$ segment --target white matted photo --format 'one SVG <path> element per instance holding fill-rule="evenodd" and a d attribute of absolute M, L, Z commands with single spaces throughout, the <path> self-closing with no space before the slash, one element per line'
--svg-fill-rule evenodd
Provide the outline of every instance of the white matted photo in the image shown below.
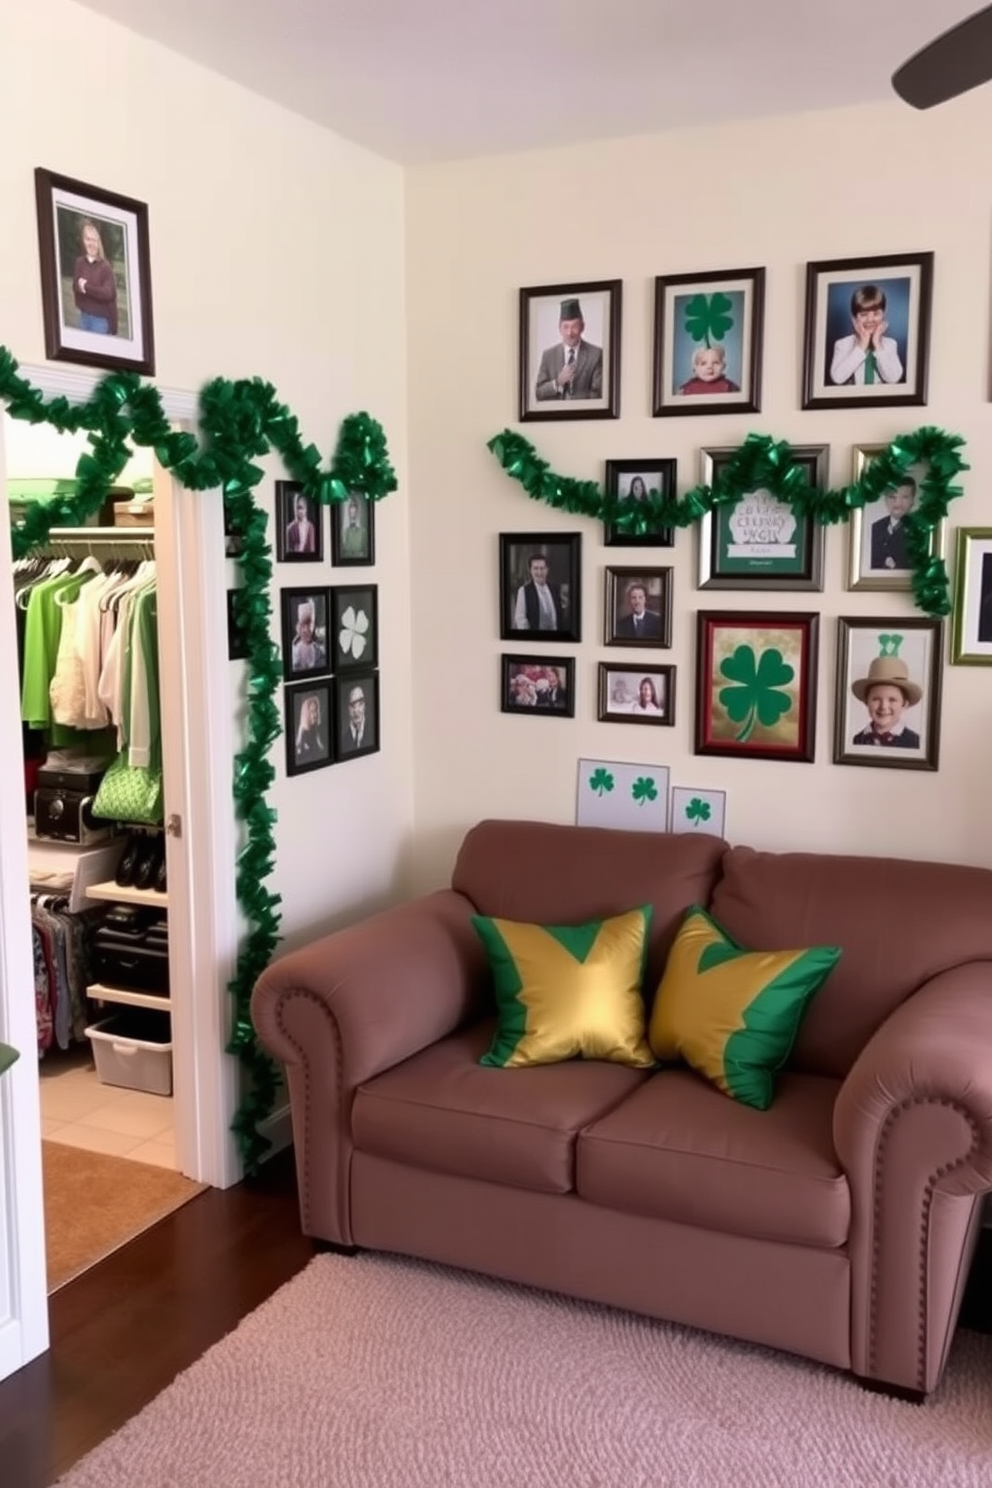
<path fill-rule="evenodd" d="M 519 420 L 618 418 L 622 281 L 618 280 L 531 287 L 520 290 Z"/>
<path fill-rule="evenodd" d="M 578 763 L 576 821 L 578 825 L 603 827 L 624 830 L 666 832 L 668 820 L 669 767 L 651 763 L 637 764 L 581 758 Z"/>
<path fill-rule="evenodd" d="M 686 787 L 673 787 L 671 794 L 671 813 L 670 830 L 674 833 L 689 832 L 701 835 L 725 836 L 726 808 L 726 792 Z"/>
<path fill-rule="evenodd" d="M 877 500 L 850 512 L 849 589 L 911 591 L 913 570 L 908 534 L 919 499 L 920 485 L 926 473 L 924 466 L 910 466 L 901 482 L 888 490 Z M 854 452 L 853 480 L 859 482 L 869 462 L 888 448 L 883 445 L 857 446 Z M 942 520 L 933 531 L 929 545 L 929 557 L 943 557 L 946 525 Z"/>
<path fill-rule="evenodd" d="M 835 712 L 834 763 L 935 770 L 938 764 L 940 707 L 942 621 L 932 619 L 900 617 L 867 619 L 841 618 L 839 624 Z"/>

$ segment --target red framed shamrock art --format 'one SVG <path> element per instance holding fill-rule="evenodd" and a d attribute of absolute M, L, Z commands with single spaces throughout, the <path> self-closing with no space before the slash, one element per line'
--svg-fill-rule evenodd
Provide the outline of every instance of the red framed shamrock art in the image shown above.
<path fill-rule="evenodd" d="M 814 758 L 815 742 L 818 615 L 814 613 L 772 613 L 700 611 L 697 618 L 697 660 L 695 753 L 809 762 Z"/>

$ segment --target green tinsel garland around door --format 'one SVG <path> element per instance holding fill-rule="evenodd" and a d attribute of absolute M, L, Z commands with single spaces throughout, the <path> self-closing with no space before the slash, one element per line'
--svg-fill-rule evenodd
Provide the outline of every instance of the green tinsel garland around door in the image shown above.
<path fill-rule="evenodd" d="M 48 400 L 20 374 L 10 350 L 0 346 L 0 396 L 10 416 L 35 424 L 46 424 L 63 433 L 88 432 L 90 449 L 79 457 L 73 493 L 30 505 L 11 533 L 15 559 L 44 543 L 52 526 L 80 526 L 101 507 L 123 471 L 135 445 L 152 448 L 158 461 L 188 489 L 222 491 L 229 530 L 240 539 L 241 586 L 235 591 L 235 611 L 247 641 L 249 674 L 246 737 L 234 760 L 233 792 L 237 817 L 246 829 L 236 868 L 236 894 L 247 924 L 230 987 L 234 1002 L 233 1029 L 228 1048 L 245 1070 L 247 1091 L 232 1124 L 246 1172 L 252 1175 L 271 1144 L 257 1129 L 273 1109 L 278 1083 L 278 1069 L 257 1043 L 250 1017 L 250 997 L 255 981 L 268 964 L 279 938 L 279 897 L 265 887 L 274 865 L 274 812 L 265 799 L 276 774 L 268 756 L 283 727 L 274 699 L 282 675 L 278 649 L 270 636 L 272 561 L 264 511 L 255 504 L 254 492 L 264 473 L 254 462 L 274 449 L 281 457 L 290 477 L 323 504 L 341 502 L 353 490 L 378 501 L 397 488 L 382 427 L 366 413 L 349 414 L 342 423 L 334 455 L 325 471 L 318 447 L 302 441 L 297 420 L 266 381 L 213 379 L 201 390 L 198 435 L 172 430 L 157 389 L 130 372 L 114 372 L 101 379 L 87 402 L 73 405 L 63 396 Z"/>

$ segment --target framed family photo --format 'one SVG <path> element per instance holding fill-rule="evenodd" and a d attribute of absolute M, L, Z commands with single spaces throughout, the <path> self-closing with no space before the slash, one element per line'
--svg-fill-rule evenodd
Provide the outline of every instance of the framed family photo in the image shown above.
<path fill-rule="evenodd" d="M 699 589 L 823 590 L 824 525 L 761 488 L 714 508 L 699 521 Z M 828 445 L 795 447 L 792 459 L 805 469 L 809 483 L 816 489 L 826 489 L 828 469 Z M 727 448 L 702 450 L 702 481 L 713 487 L 735 450 Z"/>
<path fill-rule="evenodd" d="M 697 616 L 697 662 L 695 750 L 696 754 L 748 757 L 772 760 L 811 762 L 815 754 L 815 737 L 818 615 L 814 613 L 699 612 Z"/>
<path fill-rule="evenodd" d="M 332 563 L 336 566 L 369 566 L 375 563 L 375 503 L 371 498 L 359 492 L 351 491 L 345 501 L 334 502 L 330 509 Z"/>
<path fill-rule="evenodd" d="M 669 648 L 672 642 L 672 567 L 611 567 L 605 569 L 605 645 L 610 646 Z"/>
<path fill-rule="evenodd" d="M 951 659 L 956 664 L 992 665 L 992 528 L 958 528 L 956 543 L 955 586 Z"/>
<path fill-rule="evenodd" d="M 942 623 L 939 619 L 908 617 L 873 619 L 841 617 L 838 621 L 838 643 L 834 733 L 834 763 L 891 768 L 937 770 L 939 748 Z"/>
<path fill-rule="evenodd" d="M 337 675 L 332 680 L 334 707 L 334 758 L 337 763 L 378 752 L 381 747 L 379 684 L 379 671 L 369 669 L 360 673 Z"/>
<path fill-rule="evenodd" d="M 519 291 L 519 421 L 564 419 L 615 418 L 619 417 L 622 283 L 619 279 L 524 288 Z"/>
<path fill-rule="evenodd" d="M 530 655 L 502 655 L 501 660 L 501 687 L 500 708 L 503 713 L 527 712 L 546 716 L 575 717 L 575 658 L 562 657 L 546 658 Z"/>
<path fill-rule="evenodd" d="M 275 482 L 276 561 L 301 563 L 322 561 L 324 554 L 322 514 L 320 504 L 306 493 L 299 482 L 281 480 Z"/>
<path fill-rule="evenodd" d="M 287 686 L 284 690 L 284 697 L 287 774 L 293 776 L 325 767 L 332 763 L 331 742 L 332 710 L 329 680 L 325 682 Z"/>
<path fill-rule="evenodd" d="M 369 584 L 332 587 L 330 591 L 331 605 L 332 669 L 337 672 L 357 667 L 372 668 L 378 664 L 378 627 L 377 586 Z"/>
<path fill-rule="evenodd" d="M 524 638 L 530 641 L 581 641 L 581 533 L 503 533 L 499 539 L 500 588 L 500 639 Z"/>
<path fill-rule="evenodd" d="M 146 203 L 37 167 L 35 179 L 43 315 L 47 358 L 107 369 L 127 369 L 152 376 L 155 370 L 148 212 Z"/>
<path fill-rule="evenodd" d="M 673 458 L 657 458 L 646 460 L 607 460 L 606 465 L 605 494 L 634 508 L 652 493 L 657 493 L 666 498 L 675 498 L 677 485 L 677 460 Z M 668 548 L 674 546 L 674 528 L 667 527 L 646 531 L 634 531 L 615 523 L 604 523 L 604 545 L 609 546 Z"/>
<path fill-rule="evenodd" d="M 841 408 L 864 403 L 884 407 L 926 404 L 934 253 L 922 253 L 812 262 L 807 265 L 802 408 Z"/>
<path fill-rule="evenodd" d="M 598 669 L 598 721 L 604 721 L 669 726 L 675 723 L 675 690 L 676 668 L 671 665 L 637 665 L 633 663 L 600 662 Z"/>
<path fill-rule="evenodd" d="M 328 641 L 329 590 L 325 588 L 308 589 L 289 588 L 281 590 L 282 612 L 282 648 L 285 680 L 295 680 L 330 672 Z"/>
<path fill-rule="evenodd" d="M 889 489 L 877 500 L 852 510 L 849 517 L 849 589 L 911 591 L 913 570 L 908 538 L 918 495 L 919 485 L 926 472 L 924 466 L 909 468 L 900 484 Z M 855 446 L 853 480 L 859 481 L 871 460 L 887 449 L 885 445 Z M 946 525 L 942 519 L 931 532 L 929 543 L 929 557 L 943 557 Z"/>
<path fill-rule="evenodd" d="M 658 277 L 655 282 L 654 384 L 653 416 L 760 412 L 765 273 L 764 267 Z"/>

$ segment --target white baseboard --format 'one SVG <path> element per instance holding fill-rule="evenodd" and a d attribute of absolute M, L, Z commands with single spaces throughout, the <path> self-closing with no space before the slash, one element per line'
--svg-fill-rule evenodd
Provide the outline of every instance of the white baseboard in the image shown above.
<path fill-rule="evenodd" d="M 292 1144 L 292 1132 L 289 1102 L 271 1112 L 263 1121 L 258 1123 L 257 1131 L 272 1143 L 262 1160 L 267 1161 Z"/>

